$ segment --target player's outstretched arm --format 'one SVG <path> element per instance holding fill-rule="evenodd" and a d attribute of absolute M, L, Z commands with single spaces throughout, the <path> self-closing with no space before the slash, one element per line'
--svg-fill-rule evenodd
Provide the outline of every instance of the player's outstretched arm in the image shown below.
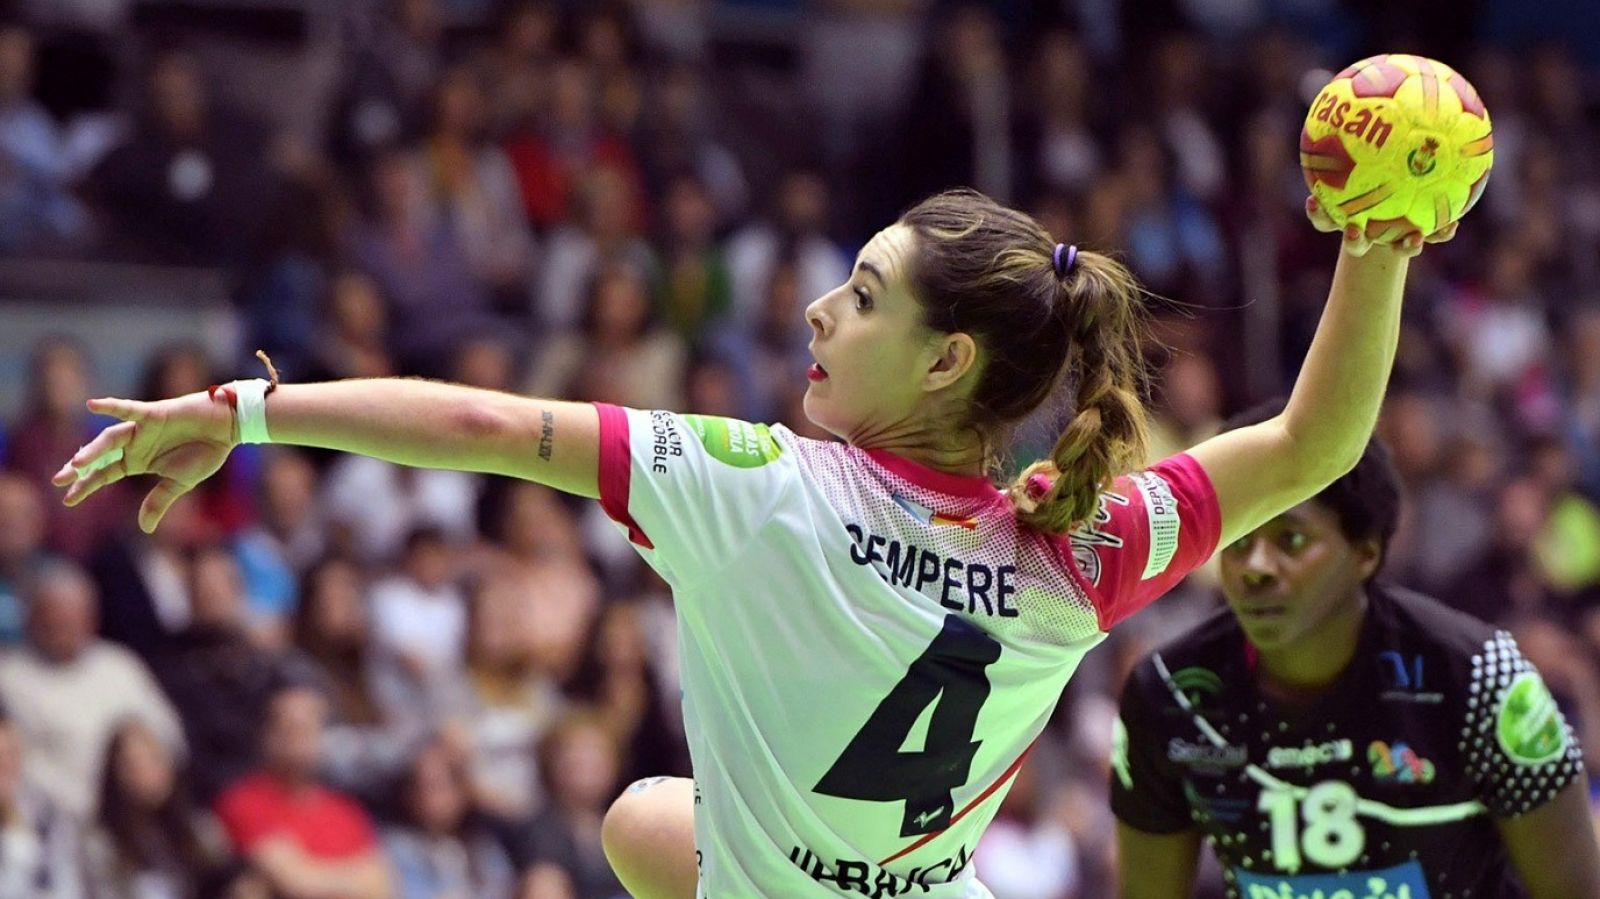
<path fill-rule="evenodd" d="M 1530 899 L 1575 899 L 1600 896 L 1600 848 L 1589 806 L 1587 778 L 1580 776 L 1564 787 L 1553 799 L 1519 817 L 1496 819 L 1496 825 L 1509 857 L 1527 889 Z"/>
<path fill-rule="evenodd" d="M 1455 233 L 1455 223 L 1424 239 L 1413 234 L 1394 244 L 1373 244 L 1354 225 L 1346 230 L 1326 307 L 1283 414 L 1260 424 L 1231 431 L 1201 443 L 1190 452 L 1208 473 L 1218 495 L 1222 524 L 1219 546 L 1226 545 L 1278 514 L 1317 493 L 1353 467 L 1372 435 L 1398 342 L 1402 293 L 1410 257 L 1421 251 L 1424 242 L 1448 241 Z M 1318 230 L 1339 231 L 1314 200 L 1308 198 L 1307 213 Z"/>
<path fill-rule="evenodd" d="M 273 442 L 343 450 L 407 465 L 499 474 L 531 480 L 590 498 L 597 496 L 599 413 L 589 404 L 542 400 L 440 382 L 394 378 L 280 385 L 267 398 L 267 426 Z M 54 484 L 68 488 L 63 501 L 73 506 L 101 488 L 131 475 L 150 474 L 160 478 L 139 509 L 139 527 L 150 533 L 174 501 L 218 470 L 239 439 L 234 411 L 223 396 L 200 392 L 153 403 L 111 398 L 90 400 L 89 409 L 121 419 L 77 452 L 54 477 Z"/>
<path fill-rule="evenodd" d="M 1201 835 L 1198 829 L 1188 829 L 1168 834 L 1158 834 L 1145 832 L 1118 821 L 1116 835 L 1119 899 L 1186 899 L 1191 896 L 1200 855 Z"/>

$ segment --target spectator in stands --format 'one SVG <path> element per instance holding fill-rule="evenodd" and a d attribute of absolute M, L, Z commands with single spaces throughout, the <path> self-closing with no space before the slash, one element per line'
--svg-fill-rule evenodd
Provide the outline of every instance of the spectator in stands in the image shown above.
<path fill-rule="evenodd" d="M 370 197 L 367 213 L 351 237 L 356 266 L 374 281 L 385 301 L 391 350 L 402 372 L 438 376 L 444 373 L 440 365 L 457 342 L 473 334 L 496 330 L 498 323 L 492 314 L 489 295 L 475 278 L 447 220 L 433 214 L 427 203 L 427 186 L 407 155 L 396 148 L 376 156 L 370 170 Z"/>
<path fill-rule="evenodd" d="M 536 745 L 566 703 L 553 676 L 541 669 L 533 651 L 531 625 L 519 581 L 500 574 L 481 577 L 472 592 L 466 665 L 467 708 L 466 723 L 470 729 L 472 790 L 478 805 L 506 819 L 522 819 L 533 813 L 543 800 L 536 763 Z"/>
<path fill-rule="evenodd" d="M 86 411 L 85 403 L 89 396 L 91 374 L 85 348 L 66 336 L 51 336 L 36 343 L 31 357 L 22 414 L 10 425 L 4 465 L 44 489 L 63 452 L 72 453 L 92 436 L 104 422 Z M 131 507 L 131 493 L 122 485 L 113 485 L 116 494 L 70 511 L 58 503 L 47 504 L 46 547 L 79 561 L 87 560 L 103 538 L 121 528 Z"/>
<path fill-rule="evenodd" d="M 708 335 L 714 327 L 725 322 L 732 310 L 732 285 L 727 263 L 716 241 L 717 213 L 705 183 L 696 175 L 681 172 L 668 181 L 663 212 L 662 261 L 655 287 L 657 305 L 669 326 L 691 345 Z"/>
<path fill-rule="evenodd" d="M 421 746 L 411 757 L 396 795 L 399 811 L 395 824 L 384 831 L 383 844 L 395 881 L 397 899 L 511 899 L 516 894 L 517 876 L 509 857 L 483 817 L 473 809 L 466 773 L 453 761 L 450 749 L 436 740 Z"/>
<path fill-rule="evenodd" d="M 1040 42 L 1033 58 L 1029 96 L 1033 99 L 1022 108 L 1028 135 L 1022 148 L 1024 167 L 1022 174 L 1037 191 L 1083 192 L 1101 174 L 1104 166 L 1103 155 L 1090 121 L 1092 88 L 1089 59 L 1083 46 L 1075 37 L 1065 31 L 1051 31 Z"/>
<path fill-rule="evenodd" d="M 723 351 L 720 355 L 749 370 L 741 378 L 745 402 L 753 406 L 747 416 L 734 416 L 756 421 L 775 421 L 781 413 L 781 399 L 795 384 L 794 372 L 804 370 L 809 364 L 809 333 L 796 327 L 796 321 L 805 321 L 800 312 L 811 297 L 823 295 L 803 293 L 801 270 L 802 260 L 784 258 L 772 267 L 765 282 L 762 306 L 743 356 L 729 353 L 729 342 L 719 342 L 716 347 Z"/>
<path fill-rule="evenodd" d="M 614 232 L 637 234 L 644 229 L 646 209 L 643 179 L 633 150 L 622 136 L 607 132 L 595 119 L 595 74 L 582 61 L 569 58 L 556 62 L 550 72 L 548 113 L 514 132 L 505 142 L 505 148 L 518 180 L 523 207 L 529 222 L 537 229 L 552 229 L 585 216 L 579 205 L 593 200 L 580 196 L 592 189 L 587 183 L 599 173 L 610 173 L 614 207 L 605 211 L 616 220 L 602 223 L 592 219 L 595 210 L 589 209 L 590 229 L 601 242 L 609 243 Z"/>
<path fill-rule="evenodd" d="M 291 447 L 272 447 L 265 452 L 260 476 L 256 521 L 233 539 L 231 547 L 243 578 L 251 619 L 263 633 L 285 635 L 298 598 L 298 581 L 307 569 L 327 552 L 327 531 L 317 499 L 317 475 L 307 455 Z"/>
<path fill-rule="evenodd" d="M 682 737 L 683 727 L 678 696 L 668 694 L 652 661 L 642 622 L 641 609 L 631 602 L 613 602 L 604 607 L 592 632 L 576 673 L 566 686 L 573 699 L 585 703 L 613 736 L 620 748 L 624 783 L 669 772 L 687 777 L 689 761 Z M 659 767 L 653 774 L 642 767 L 646 759 Z"/>
<path fill-rule="evenodd" d="M 126 649 L 95 637 L 97 597 L 94 585 L 80 569 L 68 562 L 54 562 L 38 571 L 25 588 L 28 645 L 0 655 L 0 699 L 24 740 L 29 778 L 66 812 L 84 818 L 94 813 L 107 743 L 116 726 L 131 718 L 145 724 L 176 753 L 184 744 L 178 716 L 146 667 Z"/>
<path fill-rule="evenodd" d="M 48 112 L 32 97 L 35 69 L 34 35 L 19 25 L 0 26 L 0 254 L 59 249 L 85 240 L 89 223 L 85 212 L 71 193 L 72 172 L 64 138 Z"/>
<path fill-rule="evenodd" d="M 599 166 L 575 183 L 577 212 L 574 223 L 556 229 L 549 239 L 533 292 L 534 318 L 547 330 L 559 333 L 578 326 L 584 311 L 588 289 L 600 267 L 619 261 L 653 277 L 658 262 L 654 252 L 641 236 L 642 230 L 631 207 L 633 188 L 623 173 L 613 167 Z"/>
<path fill-rule="evenodd" d="M 43 545 L 45 526 L 44 499 L 35 484 L 16 474 L 0 469 L 0 647 L 13 647 L 23 639 L 25 613 L 21 593 L 23 584 L 47 558 Z"/>
<path fill-rule="evenodd" d="M 397 682 L 390 685 L 394 692 L 385 701 L 393 708 L 435 709 L 448 704 L 448 696 L 462 667 L 467 627 L 467 603 L 453 573 L 452 547 L 441 530 L 423 526 L 408 533 L 398 572 L 374 584 L 371 593 L 373 651 L 396 663 Z"/>
<path fill-rule="evenodd" d="M 446 223 L 473 276 L 499 298 L 520 298 L 525 295 L 532 264 L 533 246 L 525 216 L 518 202 L 516 176 L 503 150 L 487 141 L 483 89 L 476 73 L 468 66 L 457 66 L 447 71 L 435 92 L 432 128 L 412 161 L 417 170 L 415 181 L 426 193 L 425 209 Z"/>
<path fill-rule="evenodd" d="M 618 259 L 602 265 L 593 278 L 579 331 L 557 336 L 538 353 L 523 392 L 537 396 L 554 396 L 608 402 L 635 408 L 681 409 L 683 372 L 687 353 L 681 336 L 660 326 L 652 305 L 648 285 L 639 269 Z"/>
<path fill-rule="evenodd" d="M 798 306 L 784 308 L 782 320 L 791 341 L 798 330 L 802 343 L 809 338 L 798 310 L 813 298 L 820 297 L 847 279 L 851 262 L 842 248 L 826 234 L 830 211 L 828 186 L 821 172 L 806 168 L 795 168 L 783 174 L 768 214 L 737 229 L 727 242 L 725 251 L 731 283 L 735 317 L 746 330 L 759 330 L 774 317 L 769 310 L 780 268 L 786 268 Z"/>
<path fill-rule="evenodd" d="M 320 899 L 331 895 L 346 899 L 389 899 L 394 896 L 390 872 L 382 855 L 368 814 L 353 800 L 317 783 L 327 707 L 322 695 L 306 685 L 288 685 L 275 691 L 267 706 L 261 744 L 262 768 L 236 782 L 216 801 L 218 815 L 234 847 L 277 896 L 287 899 Z"/>
<path fill-rule="evenodd" d="M 292 678 L 309 679 L 309 666 L 279 650 L 265 648 L 252 632 L 237 566 L 225 547 L 211 546 L 198 551 L 191 568 L 190 585 L 192 612 L 189 625 L 151 661 L 161 683 L 177 708 L 194 754 L 189 777 L 196 796 L 205 803 L 214 799 L 228 785 L 259 762 L 260 727 L 275 686 Z"/>
<path fill-rule="evenodd" d="M 243 332 L 241 347 L 251 354 L 257 349 L 267 352 L 281 371 L 294 378 L 309 376 L 318 335 L 318 317 L 340 256 L 350 210 L 346 191 L 325 162 L 313 159 L 283 173 L 282 182 L 269 208 L 263 210 L 262 236 L 242 267 L 238 296 Z M 252 357 L 242 361 L 252 370 L 258 365 Z"/>
<path fill-rule="evenodd" d="M 626 895 L 605 858 L 599 834 L 605 810 L 614 797 L 620 771 L 621 752 L 615 737 L 597 714 L 575 709 L 558 721 L 539 744 L 539 766 L 550 802 L 527 828 L 517 859 L 533 884 L 565 883 L 573 899 L 618 899 Z M 544 895 L 564 895 L 553 891 Z"/>
<path fill-rule="evenodd" d="M 386 310 L 376 285 L 370 277 L 356 270 L 345 270 L 331 280 L 325 305 L 312 348 L 307 377 L 321 380 L 354 377 L 381 377 L 394 375 L 396 369 L 388 349 Z"/>
<path fill-rule="evenodd" d="M 0 709 L 0 896 L 21 899 L 81 899 L 85 896 L 79 861 L 81 849 L 79 831 L 71 815 L 63 811 L 42 792 L 30 785 L 24 775 L 26 751 L 17 726 Z"/>
<path fill-rule="evenodd" d="M 366 457 L 341 455 L 326 473 L 320 496 L 333 532 L 332 547 L 369 564 L 387 564 L 401 556 L 407 534 L 420 527 L 438 528 L 454 543 L 465 544 L 476 536 L 476 507 L 483 483 L 482 476 L 463 472 L 442 472 L 401 466 Z"/>
<path fill-rule="evenodd" d="M 324 769 L 331 783 L 360 794 L 371 791 L 397 774 L 406 749 L 429 725 L 423 708 L 391 708 L 383 702 L 382 681 L 398 679 L 400 674 L 384 670 L 399 663 L 381 658 L 372 651 L 364 586 L 359 569 L 350 560 L 332 555 L 314 564 L 301 579 L 299 604 L 295 608 L 292 628 L 294 648 L 316 669 L 317 681 L 329 704 L 329 719 L 324 738 Z"/>
<path fill-rule="evenodd" d="M 671 66 L 658 77 L 655 99 L 646 128 L 640 139 L 646 175 L 655 196 L 670 196 L 671 183 L 679 173 L 691 173 L 703 185 L 718 220 L 730 221 L 743 214 L 749 204 L 749 185 L 738 157 L 715 135 L 715 110 L 701 70 L 692 65 L 680 63 Z"/>
<path fill-rule="evenodd" d="M 1505 484 L 1497 494 L 1491 543 L 1475 558 L 1459 560 L 1454 570 L 1454 579 L 1442 595 L 1454 607 L 1489 622 L 1504 623 L 1522 615 L 1532 614 L 1551 603 L 1550 589 L 1545 576 L 1536 563 L 1534 548 L 1549 511 L 1551 498 L 1533 478 L 1523 474 Z"/>
<path fill-rule="evenodd" d="M 1575 312 L 1568 332 L 1566 351 L 1566 412 L 1562 430 L 1575 457 L 1580 488 L 1591 497 L 1600 498 L 1600 305 L 1592 305 Z"/>
<path fill-rule="evenodd" d="M 191 618 L 190 575 L 192 554 L 215 538 L 200 515 L 200 503 L 190 500 L 175 505 L 171 512 L 177 516 L 169 525 L 148 535 L 136 528 L 127 528 L 108 540 L 94 559 L 91 570 L 102 594 L 100 634 L 129 648 L 150 664 L 159 656 L 175 635 L 188 627 Z"/>
<path fill-rule="evenodd" d="M 1006 56 L 995 14 L 978 4 L 956 5 L 940 28 L 939 36 L 928 52 L 910 102 L 910 112 L 900 158 L 906 196 L 920 196 L 956 185 L 970 185 L 1005 203 L 1015 194 L 1013 101 L 1011 78 L 1006 67 Z"/>
<path fill-rule="evenodd" d="M 92 899 L 199 899 L 222 881 L 230 857 L 224 836 L 214 817 L 192 804 L 182 774 L 167 747 L 147 728 L 138 722 L 127 722 L 114 731 L 107 750 L 107 762 L 100 788 L 100 807 L 97 825 L 86 840 L 85 871 Z"/>
<path fill-rule="evenodd" d="M 985 884 L 999 897 L 1006 899 L 1070 899 L 1078 894 L 1079 865 L 1076 846 L 1059 802 L 1053 802 L 1052 788 L 1046 774 L 1041 774 L 1041 760 L 1034 759 L 1021 767 L 1009 792 L 1002 800 L 993 822 L 981 838 L 974 854 L 974 862 L 983 871 Z"/>
<path fill-rule="evenodd" d="M 138 260 L 180 264 L 221 265 L 241 262 L 257 234 L 260 210 L 266 206 L 272 190 L 265 158 L 266 133 L 255 123 L 212 101 L 205 74 L 193 56 L 177 51 L 159 54 L 148 69 L 138 124 L 129 137 L 97 166 L 86 185 L 95 206 L 126 244 L 125 251 Z"/>

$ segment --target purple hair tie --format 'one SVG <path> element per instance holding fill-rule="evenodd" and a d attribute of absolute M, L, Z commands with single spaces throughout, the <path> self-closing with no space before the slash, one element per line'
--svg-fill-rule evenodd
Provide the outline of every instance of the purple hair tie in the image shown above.
<path fill-rule="evenodd" d="M 1070 271 L 1075 263 L 1078 251 L 1076 245 L 1067 245 L 1059 243 L 1054 247 L 1053 258 L 1054 270 L 1058 278 L 1063 277 Z M 1065 251 L 1065 257 L 1063 260 L 1063 251 Z"/>

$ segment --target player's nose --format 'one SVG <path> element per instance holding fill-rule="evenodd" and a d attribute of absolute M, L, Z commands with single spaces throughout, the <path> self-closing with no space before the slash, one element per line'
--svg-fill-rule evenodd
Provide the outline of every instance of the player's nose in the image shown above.
<path fill-rule="evenodd" d="M 1259 589 L 1273 585 L 1277 578 L 1277 565 L 1267 541 L 1257 539 L 1249 545 L 1241 565 L 1242 580 L 1249 589 Z"/>
<path fill-rule="evenodd" d="M 818 298 L 807 305 L 804 312 L 807 323 L 812 327 L 814 339 L 826 336 L 831 325 L 831 321 L 827 315 L 824 305 L 824 298 Z"/>

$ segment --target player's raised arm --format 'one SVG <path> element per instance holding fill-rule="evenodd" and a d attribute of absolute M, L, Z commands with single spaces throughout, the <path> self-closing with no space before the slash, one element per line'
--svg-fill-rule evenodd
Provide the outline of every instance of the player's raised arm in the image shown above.
<path fill-rule="evenodd" d="M 133 474 L 153 474 L 160 478 L 139 509 L 139 526 L 151 532 L 174 501 L 217 470 L 241 438 L 343 450 L 408 465 L 499 474 L 532 480 L 585 497 L 597 497 L 598 413 L 588 404 L 534 399 L 452 384 L 412 379 L 368 379 L 277 386 L 266 399 L 260 395 L 265 382 L 236 382 L 236 387 L 152 402 L 108 398 L 89 401 L 91 410 L 121 418 L 78 452 L 54 477 L 55 485 L 68 487 L 64 502 L 73 506 L 99 489 Z"/>
<path fill-rule="evenodd" d="M 1328 300 L 1284 413 L 1266 422 L 1218 435 L 1189 451 L 1208 473 L 1216 491 L 1222 519 L 1219 545 L 1227 545 L 1284 510 L 1312 496 L 1354 466 L 1374 429 L 1397 346 L 1403 289 L 1410 257 L 1420 252 L 1425 240 L 1415 233 L 1394 244 L 1373 244 L 1353 225 L 1346 229 Z M 1308 215 L 1321 231 L 1339 230 L 1314 200 L 1307 200 Z M 1455 235 L 1454 222 L 1425 241 L 1438 243 Z"/>

